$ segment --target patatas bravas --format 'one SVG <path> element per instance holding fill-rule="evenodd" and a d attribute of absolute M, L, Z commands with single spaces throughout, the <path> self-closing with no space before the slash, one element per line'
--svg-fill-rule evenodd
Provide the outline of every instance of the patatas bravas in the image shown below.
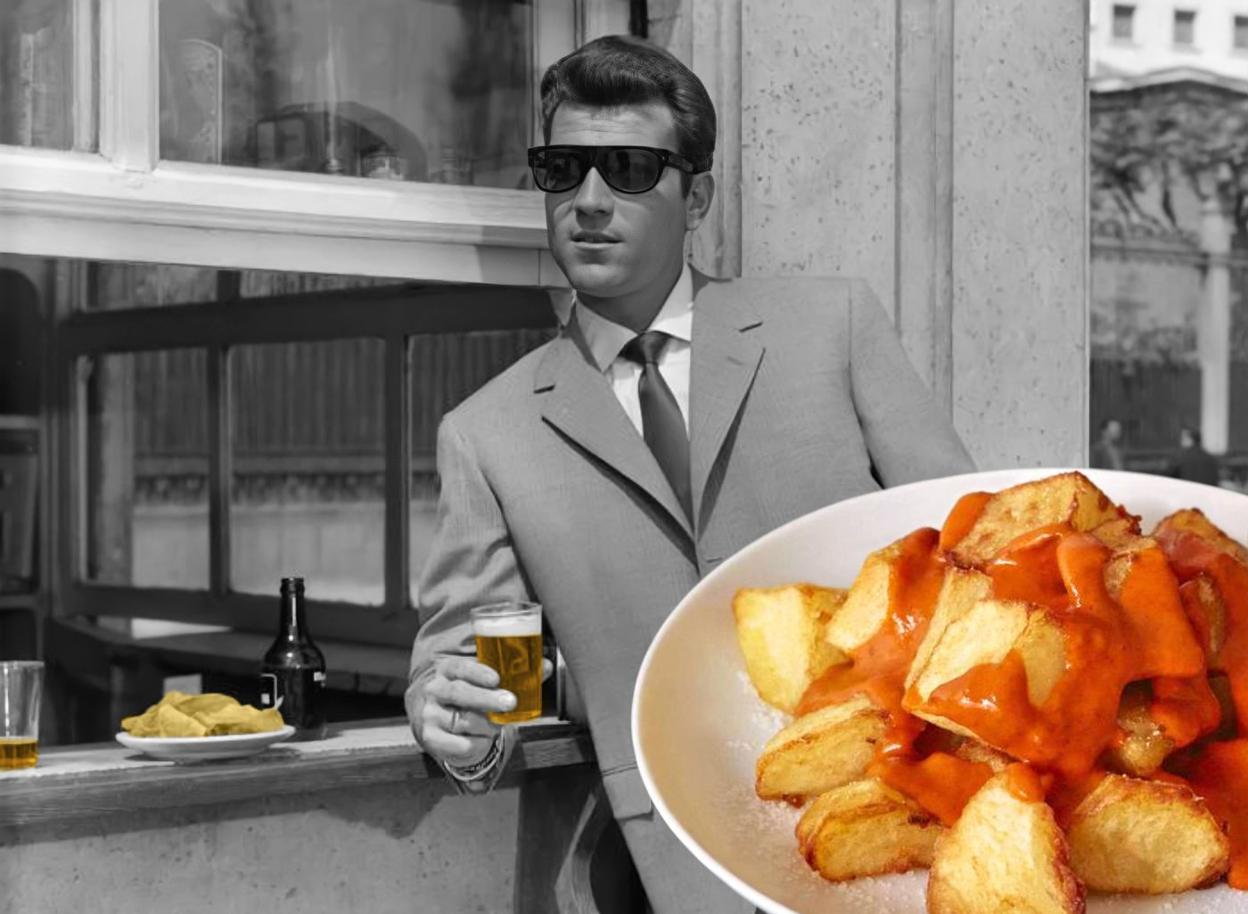
<path fill-rule="evenodd" d="M 1072 472 L 960 499 L 939 529 L 922 528 L 869 555 L 848 590 L 806 583 L 737 592 L 732 607 L 748 674 L 761 699 L 793 718 L 762 747 L 755 769 L 759 800 L 802 806 L 795 848 L 818 874 L 835 881 L 928 867 L 927 908 L 935 914 L 1084 911 L 1086 892 L 1171 893 L 1204 886 L 1226 877 L 1233 888 L 1248 889 L 1248 550 L 1194 509 L 1173 512 L 1146 533 L 1125 505 L 1115 504 L 1082 473 Z"/>

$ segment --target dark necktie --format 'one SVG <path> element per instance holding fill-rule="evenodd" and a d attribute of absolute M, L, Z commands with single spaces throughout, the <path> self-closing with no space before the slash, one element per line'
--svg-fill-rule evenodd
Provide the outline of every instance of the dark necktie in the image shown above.
<path fill-rule="evenodd" d="M 641 365 L 638 389 L 642 420 L 644 440 L 651 450 L 685 511 L 686 517 L 692 520 L 689 454 L 689 441 L 680 407 L 658 368 L 657 359 L 670 336 L 660 331 L 646 331 L 630 341 L 622 351 L 623 357 Z"/>

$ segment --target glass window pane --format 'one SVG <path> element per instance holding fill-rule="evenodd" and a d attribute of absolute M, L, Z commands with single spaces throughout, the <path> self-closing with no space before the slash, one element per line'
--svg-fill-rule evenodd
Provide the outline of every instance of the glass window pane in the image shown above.
<path fill-rule="evenodd" d="M 1112 35 L 1114 39 L 1130 40 L 1133 36 L 1133 20 L 1135 8 L 1133 5 L 1115 4 L 1112 9 Z"/>
<path fill-rule="evenodd" d="M 271 595 L 283 576 L 304 576 L 311 599 L 338 600 L 380 605 L 384 599 L 384 389 L 383 385 L 384 343 L 373 338 L 324 342 L 241 346 L 232 350 L 230 366 L 233 402 L 233 469 L 231 523 L 231 566 L 233 590 Z"/>
<path fill-rule="evenodd" d="M 91 262 L 89 266 L 90 274 L 89 291 L 86 300 L 74 304 L 86 310 L 118 310 L 126 308 L 205 303 L 251 298 L 365 288 L 403 283 L 407 280 L 378 277 L 296 273 L 255 270 L 233 270 L 165 264 L 140 264 L 113 262 Z"/>
<path fill-rule="evenodd" d="M 95 0 L 5 0 L 0 5 L 0 144 L 56 149 L 94 151 L 98 142 L 95 131 L 96 61 Z M 76 40 L 87 45 L 80 51 L 74 47 Z"/>
<path fill-rule="evenodd" d="M 119 310 L 131 308 L 197 303 L 217 300 L 218 270 L 209 268 L 162 264 L 140 264 L 117 262 L 91 262 L 88 267 L 90 279 L 87 297 L 82 303 L 84 310 Z"/>
<path fill-rule="evenodd" d="M 535 120 L 534 5 L 514 0 L 363 0 L 359 3 L 254 3 L 241 0 L 167 0 L 160 5 L 161 155 L 167 159 L 390 179 L 516 188 L 529 186 L 525 158 Z"/>
<path fill-rule="evenodd" d="M 436 468 L 436 434 L 441 417 L 489 380 L 522 356 L 553 336 L 554 328 L 418 335 L 411 340 L 412 467 L 410 535 L 411 595 L 413 603 L 417 602 L 419 579 L 435 528 L 439 486 Z"/>
<path fill-rule="evenodd" d="M 1248 48 L 1248 16 L 1235 15 L 1233 25 L 1233 45 L 1235 49 L 1243 50 Z"/>
<path fill-rule="evenodd" d="M 112 354 L 85 360 L 87 525 L 86 571 L 88 579 L 102 583 L 203 589 L 208 586 L 208 534 L 206 364 L 203 350 L 173 350 L 127 354 Z"/>
<path fill-rule="evenodd" d="M 1174 14 L 1173 29 L 1173 40 L 1176 45 L 1188 46 L 1194 44 L 1194 32 L 1195 12 L 1188 10 L 1176 10 Z"/>

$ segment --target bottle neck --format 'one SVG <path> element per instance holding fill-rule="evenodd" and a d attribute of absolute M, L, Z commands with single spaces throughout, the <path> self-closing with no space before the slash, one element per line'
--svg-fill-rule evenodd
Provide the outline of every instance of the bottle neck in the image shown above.
<path fill-rule="evenodd" d="M 299 590 L 283 588 L 280 601 L 279 630 L 279 636 L 292 640 L 305 640 L 307 636 L 307 627 L 303 593 Z"/>

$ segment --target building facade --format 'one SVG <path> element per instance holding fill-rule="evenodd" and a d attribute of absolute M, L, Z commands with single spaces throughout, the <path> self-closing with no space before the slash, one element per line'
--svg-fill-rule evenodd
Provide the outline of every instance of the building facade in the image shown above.
<path fill-rule="evenodd" d="M 1248 79 L 1248 2 L 1242 0 L 1092 0 L 1090 11 L 1090 55 L 1093 75 L 1137 75 L 1171 68 L 1195 66 L 1220 75 Z"/>

